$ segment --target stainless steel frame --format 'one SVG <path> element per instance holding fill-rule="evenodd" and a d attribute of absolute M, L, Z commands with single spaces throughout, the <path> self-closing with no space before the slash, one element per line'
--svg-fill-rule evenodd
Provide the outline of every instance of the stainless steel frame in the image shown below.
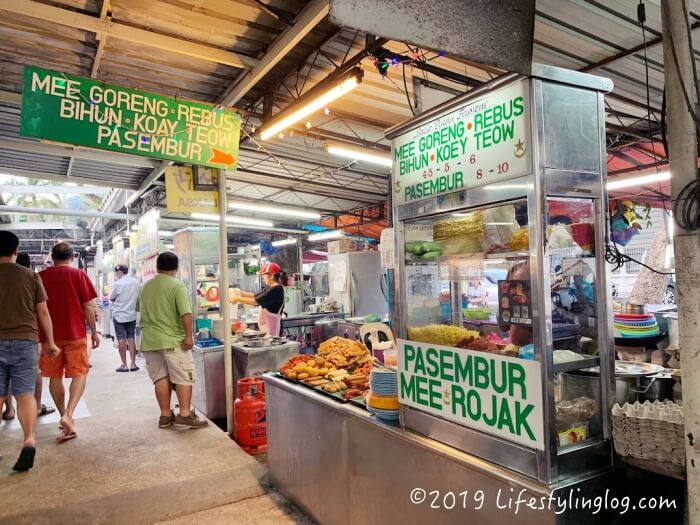
<path fill-rule="evenodd" d="M 537 451 L 459 425 L 409 407 L 401 408 L 402 426 L 549 485 L 612 466 L 609 411 L 612 405 L 614 386 L 614 351 L 612 326 L 609 320 L 611 301 L 607 292 L 608 273 L 604 258 L 607 207 L 604 114 L 603 92 L 612 90 L 612 83 L 607 79 L 551 67 L 534 65 L 532 75 L 528 78 L 530 91 L 532 174 L 394 207 L 395 248 L 398 261 L 395 283 L 395 332 L 398 337 L 407 338 L 405 263 L 403 258 L 405 221 L 526 198 L 528 204 L 530 248 L 529 253 L 534 323 L 535 356 L 541 365 L 545 450 Z M 596 291 L 601 379 L 601 404 L 604 440 L 596 440 L 558 451 L 555 421 L 555 372 L 553 349 L 550 262 L 547 244 L 547 197 L 584 198 L 594 202 L 596 239 Z M 505 75 L 491 83 L 455 99 L 412 120 L 387 131 L 387 137 L 393 138 L 431 120 L 443 112 L 463 105 L 479 95 L 522 79 L 519 75 Z M 579 126 L 569 126 L 569 119 Z M 587 360 L 587 367 L 596 360 Z"/>

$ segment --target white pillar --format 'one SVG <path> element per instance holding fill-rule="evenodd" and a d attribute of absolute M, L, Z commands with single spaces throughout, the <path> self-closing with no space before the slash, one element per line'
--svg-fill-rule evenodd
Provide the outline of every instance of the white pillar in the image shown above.
<path fill-rule="evenodd" d="M 681 357 L 683 399 L 685 420 L 688 516 L 690 525 L 700 525 L 700 322 L 700 295 L 698 287 L 700 280 L 700 238 L 697 232 L 684 231 L 676 222 L 674 233 L 674 243 Z M 664 0 L 661 4 L 665 79 L 667 107 L 669 155 L 672 177 L 672 194 L 675 199 L 684 186 L 697 178 L 697 136 L 694 122 L 685 100 L 683 84 L 692 108 L 696 113 L 697 103 L 688 38 L 688 21 L 684 13 L 688 11 L 688 0 Z"/>
<path fill-rule="evenodd" d="M 220 225 L 220 270 L 219 274 L 220 306 L 224 331 L 223 343 L 224 349 L 225 383 L 227 430 L 230 434 L 234 432 L 233 423 L 233 404 L 235 388 L 233 376 L 231 324 L 231 316 L 228 290 L 229 286 L 228 251 L 227 225 L 226 218 L 227 211 L 226 174 L 225 170 L 219 168 L 218 175 Z"/>

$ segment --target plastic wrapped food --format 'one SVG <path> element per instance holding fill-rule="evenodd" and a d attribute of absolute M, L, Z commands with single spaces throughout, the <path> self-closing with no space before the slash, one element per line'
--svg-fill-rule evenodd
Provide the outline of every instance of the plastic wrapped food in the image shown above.
<path fill-rule="evenodd" d="M 513 251 L 527 251 L 529 248 L 529 232 L 528 227 L 522 227 L 514 231 L 510 241 L 510 249 Z"/>
<path fill-rule="evenodd" d="M 483 211 L 484 251 L 488 253 L 507 251 L 512 249 L 512 236 L 520 229 L 516 219 L 515 208 L 512 204 L 488 209 Z"/>
<path fill-rule="evenodd" d="M 482 252 L 484 234 L 482 218 L 482 212 L 467 213 L 465 217 L 453 218 L 436 222 L 433 227 L 433 238 L 441 244 L 442 254 L 447 255 L 469 254 Z"/>

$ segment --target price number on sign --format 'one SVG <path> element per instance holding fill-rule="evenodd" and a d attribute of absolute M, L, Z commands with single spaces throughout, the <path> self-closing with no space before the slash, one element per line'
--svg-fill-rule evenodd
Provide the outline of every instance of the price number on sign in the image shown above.
<path fill-rule="evenodd" d="M 507 173 L 509 169 L 509 164 L 506 162 L 505 162 L 498 165 L 498 174 L 500 174 Z"/>
<path fill-rule="evenodd" d="M 425 171 L 424 169 L 422 176 L 425 179 L 434 177 L 433 176 L 433 170 L 431 169 L 426 169 Z"/>

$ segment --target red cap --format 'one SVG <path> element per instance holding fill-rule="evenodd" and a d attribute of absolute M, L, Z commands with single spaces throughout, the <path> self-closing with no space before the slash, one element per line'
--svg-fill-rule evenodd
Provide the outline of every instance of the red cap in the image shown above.
<path fill-rule="evenodd" d="M 282 269 L 278 264 L 274 263 L 268 263 L 262 267 L 258 273 L 258 275 L 269 274 L 277 274 L 282 272 Z"/>

